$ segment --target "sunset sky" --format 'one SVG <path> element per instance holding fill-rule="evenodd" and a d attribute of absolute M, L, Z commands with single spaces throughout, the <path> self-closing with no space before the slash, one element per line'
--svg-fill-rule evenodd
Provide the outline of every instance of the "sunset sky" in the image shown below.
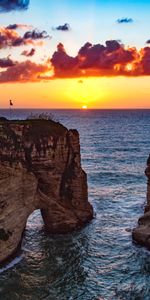
<path fill-rule="evenodd" d="M 84 0 L 80 1 L 60 0 L 53 1 L 49 0 L 22 0 L 0 0 L 0 108 L 8 108 L 9 99 L 13 100 L 15 108 L 80 108 L 85 105 L 89 108 L 150 108 L 150 26 L 150 1 L 146 0 L 125 1 L 115 0 Z"/>

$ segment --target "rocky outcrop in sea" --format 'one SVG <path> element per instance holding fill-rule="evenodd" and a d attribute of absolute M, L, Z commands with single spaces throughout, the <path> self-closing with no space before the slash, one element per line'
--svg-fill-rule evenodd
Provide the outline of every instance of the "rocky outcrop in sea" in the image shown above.
<path fill-rule="evenodd" d="M 145 171 L 145 175 L 146 175 L 148 179 L 147 186 L 147 200 L 143 216 L 139 218 L 138 225 L 138 227 L 134 229 L 132 233 L 133 237 L 134 240 L 138 243 L 150 249 L 150 155 L 147 161 L 147 166 Z"/>
<path fill-rule="evenodd" d="M 4 261 L 12 255 L 20 245 L 28 217 L 35 209 L 40 209 L 45 225 L 46 230 L 50 233 L 67 233 L 80 228 L 93 218 L 93 211 L 92 207 L 88 201 L 87 177 L 81 166 L 80 150 L 79 135 L 77 130 L 69 130 L 62 125 L 51 120 L 19 120 L 9 121 L 1 118 L 0 123 L 0 262 Z"/>

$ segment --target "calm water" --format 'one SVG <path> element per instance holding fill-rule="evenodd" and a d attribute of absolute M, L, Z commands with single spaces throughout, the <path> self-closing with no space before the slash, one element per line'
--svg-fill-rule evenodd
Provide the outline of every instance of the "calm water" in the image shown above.
<path fill-rule="evenodd" d="M 145 162 L 150 151 L 150 110 L 144 111 L 107 111 L 103 110 L 93 111 L 81 111 L 63 110 L 52 112 L 61 122 L 69 128 L 77 128 L 80 134 L 83 169 L 88 173 L 89 200 L 95 208 L 95 219 L 81 231 L 66 235 L 46 235 L 44 231 L 41 217 L 39 211 L 32 214 L 28 220 L 25 236 L 22 247 L 22 253 L 8 266 L 0 270 L 0 300 L 31 300 L 43 299 L 48 300 L 98 300 L 102 299 L 109 300 L 128 300 L 150 300 L 150 252 L 132 243 L 131 229 L 136 226 L 138 218 L 142 213 L 146 197 L 146 179 L 144 175 Z M 14 115 L 20 118 L 29 115 L 29 111 L 14 111 Z M 7 116 L 7 111 L 0 111 L 1 115 Z"/>

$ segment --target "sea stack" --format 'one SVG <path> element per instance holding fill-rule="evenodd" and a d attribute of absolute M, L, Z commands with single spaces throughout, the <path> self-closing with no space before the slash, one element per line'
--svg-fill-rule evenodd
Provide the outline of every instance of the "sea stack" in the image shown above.
<path fill-rule="evenodd" d="M 147 161 L 147 166 L 145 171 L 145 175 L 146 175 L 148 179 L 147 184 L 147 202 L 145 208 L 144 215 L 141 217 L 140 218 L 138 222 L 138 227 L 134 229 L 132 235 L 133 235 L 133 239 L 138 243 L 150 249 L 150 154 Z"/>
<path fill-rule="evenodd" d="M 19 120 L 9 121 L 2 118 L 0 120 L 0 262 L 4 261 L 10 257 L 20 245 L 28 217 L 36 209 L 40 208 L 47 232 L 52 233 L 67 233 L 80 228 L 93 218 L 93 210 L 88 200 L 87 181 L 87 177 L 81 166 L 80 150 L 79 135 L 77 130 L 69 130 L 59 123 L 51 120 L 34 119 L 30 120 Z"/>

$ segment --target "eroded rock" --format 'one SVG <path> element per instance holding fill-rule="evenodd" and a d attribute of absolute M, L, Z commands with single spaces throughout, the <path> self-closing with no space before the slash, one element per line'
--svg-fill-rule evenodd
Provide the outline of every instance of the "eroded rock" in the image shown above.
<path fill-rule="evenodd" d="M 138 227 L 133 230 L 132 235 L 134 240 L 141 245 L 142 245 L 150 249 L 150 155 L 147 161 L 147 166 L 145 171 L 145 175 L 146 175 L 148 179 L 147 186 L 147 202 L 145 208 L 144 214 L 143 216 L 139 218 L 138 225 Z"/>
<path fill-rule="evenodd" d="M 93 217 L 93 211 L 92 207 L 88 201 L 87 186 L 87 179 L 86 174 L 81 167 L 79 136 L 77 130 L 68 130 L 60 124 L 52 121 L 42 120 L 10 121 L 6 121 L 0 120 L 0 263 L 8 258 L 17 248 L 20 243 L 29 215 L 36 209 L 40 209 L 42 214 L 47 231 L 51 233 L 66 233 L 80 228 Z"/>

